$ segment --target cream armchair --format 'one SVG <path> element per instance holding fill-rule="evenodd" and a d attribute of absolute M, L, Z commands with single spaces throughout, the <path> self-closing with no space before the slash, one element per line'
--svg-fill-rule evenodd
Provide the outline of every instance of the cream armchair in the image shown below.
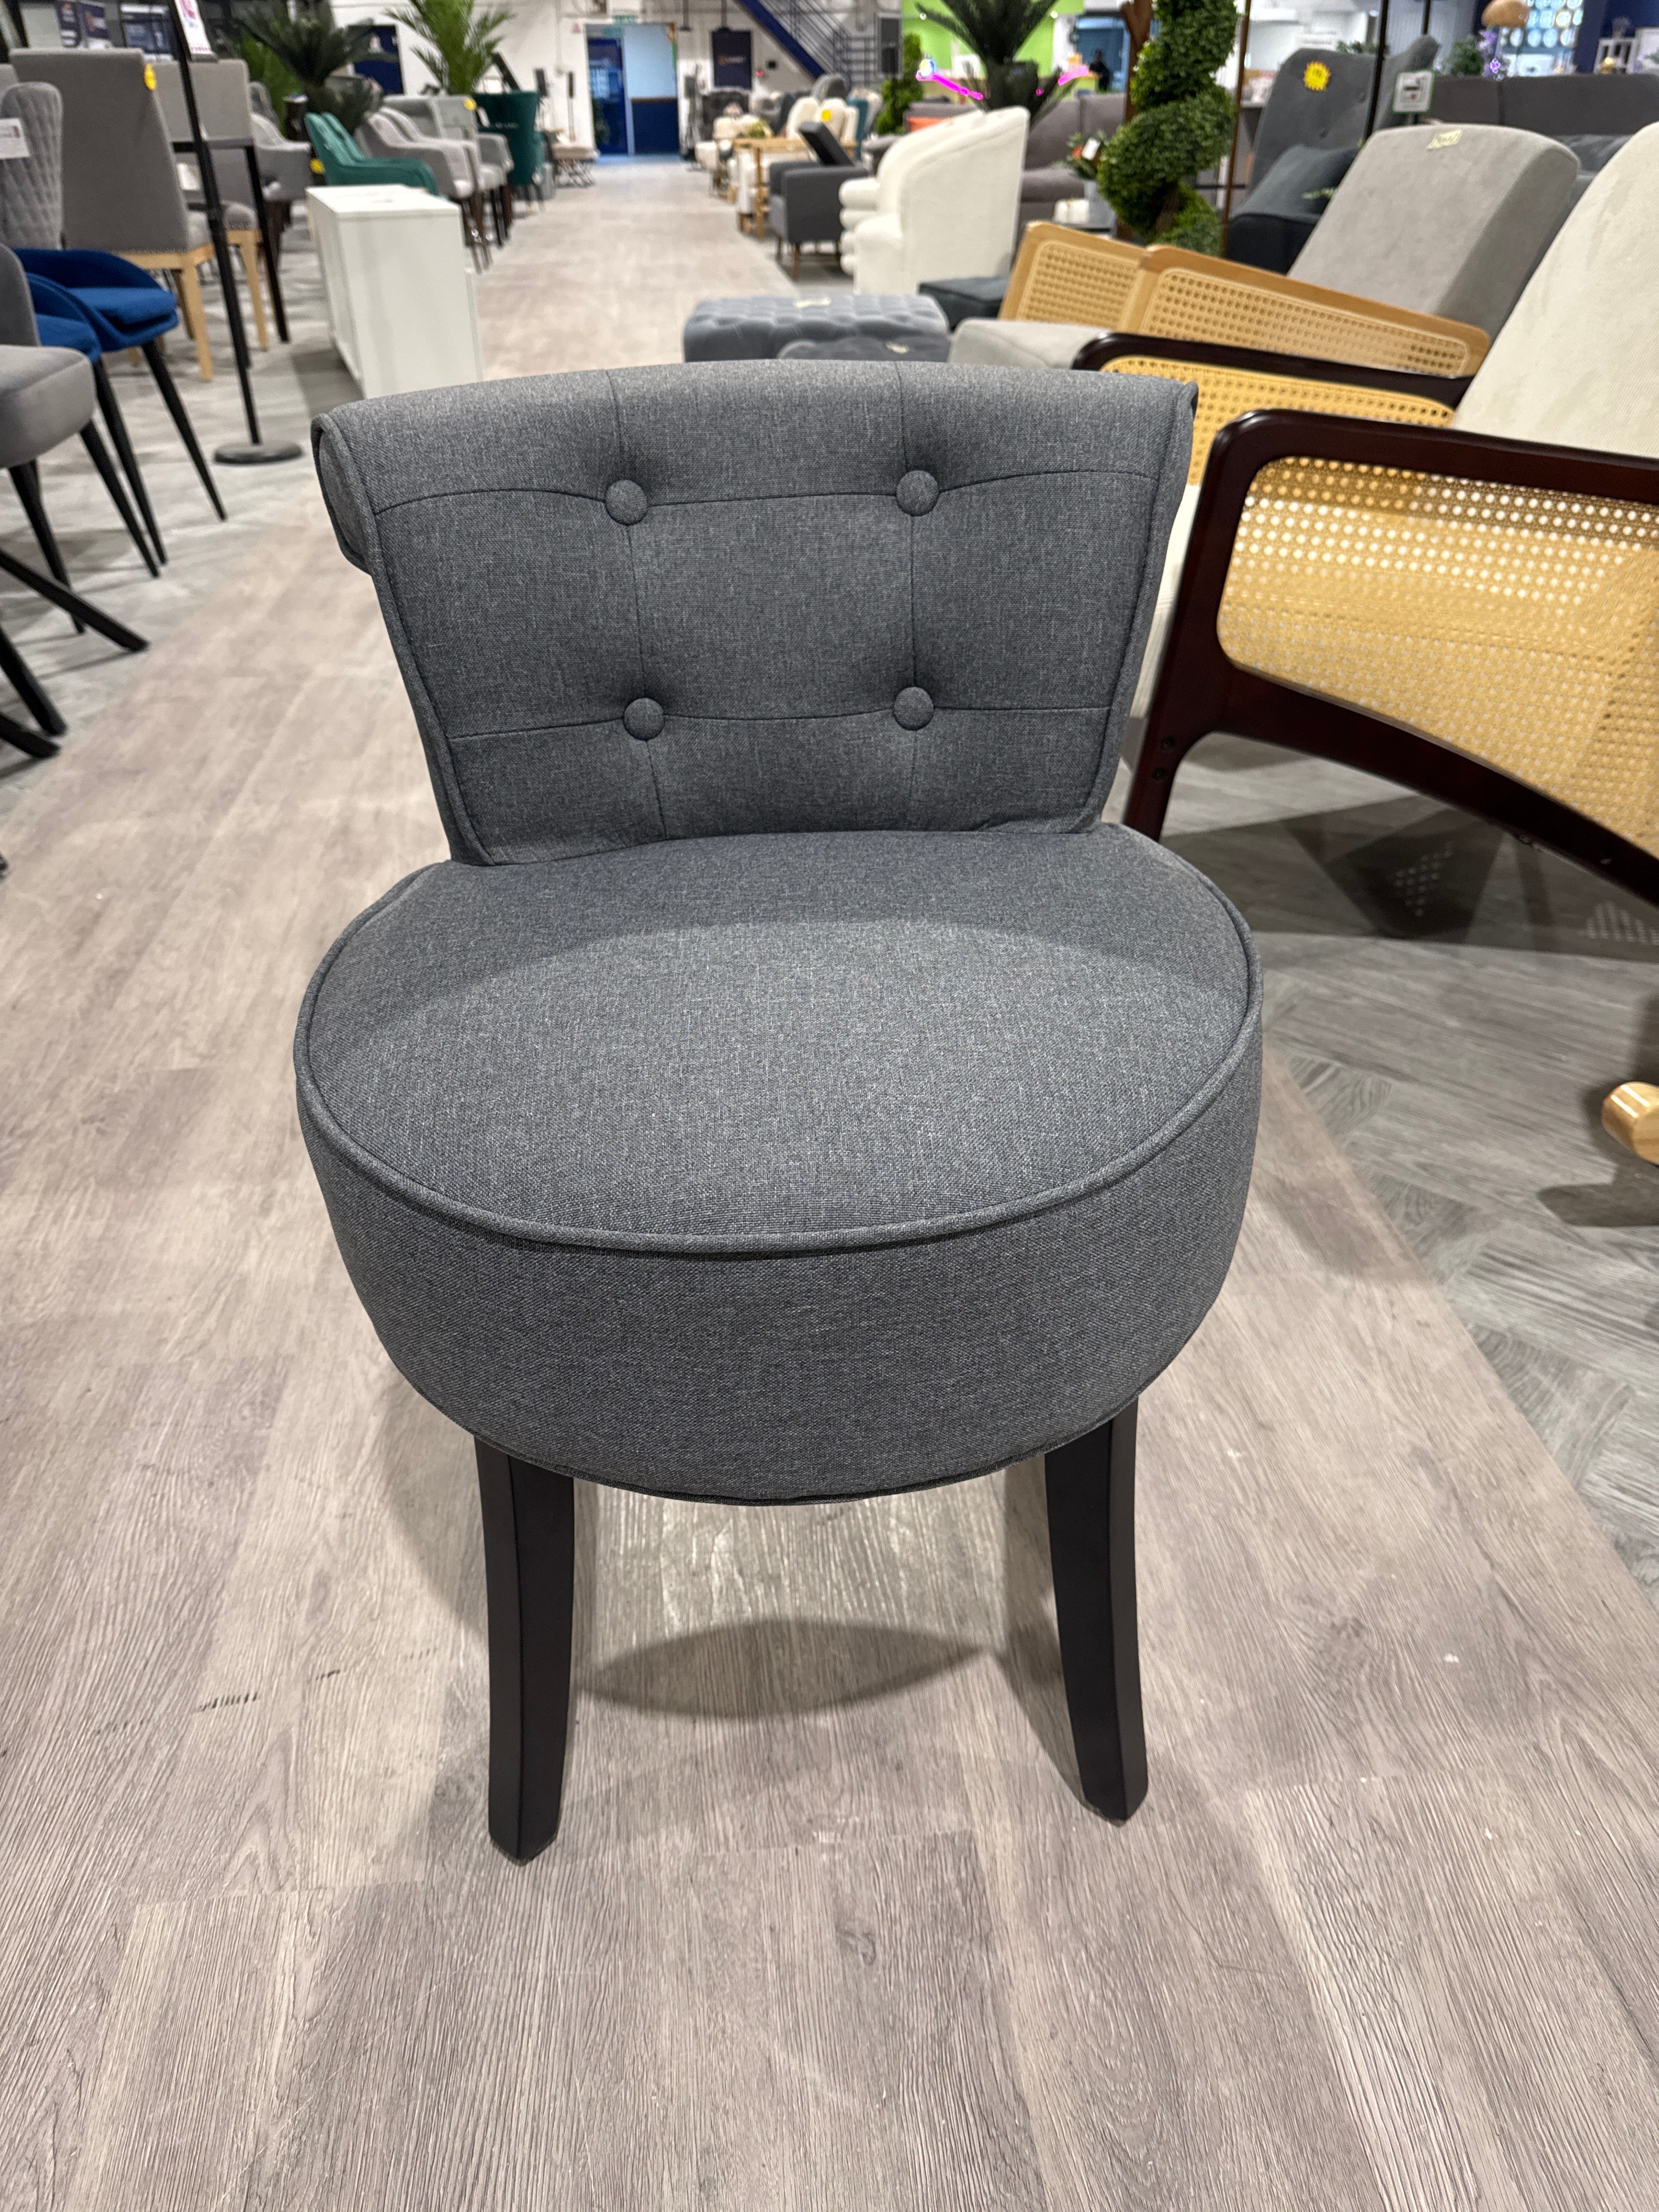
<path fill-rule="evenodd" d="M 866 217 L 842 234 L 842 264 L 851 269 L 855 292 L 914 293 L 924 281 L 957 276 L 999 275 L 1007 270 L 1012 258 L 1029 116 L 1023 107 L 973 115 L 915 134 L 890 149 L 874 180 L 874 203 Z M 844 191 L 843 211 L 860 212 L 856 194 L 849 209 Z"/>

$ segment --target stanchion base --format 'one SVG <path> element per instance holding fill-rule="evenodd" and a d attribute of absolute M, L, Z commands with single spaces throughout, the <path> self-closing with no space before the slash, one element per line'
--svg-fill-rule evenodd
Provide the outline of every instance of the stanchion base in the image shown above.
<path fill-rule="evenodd" d="M 292 441 L 263 441 L 256 444 L 234 444 L 220 447 L 214 453 L 215 462 L 223 465 L 240 466 L 283 462 L 301 459 L 302 447 Z"/>

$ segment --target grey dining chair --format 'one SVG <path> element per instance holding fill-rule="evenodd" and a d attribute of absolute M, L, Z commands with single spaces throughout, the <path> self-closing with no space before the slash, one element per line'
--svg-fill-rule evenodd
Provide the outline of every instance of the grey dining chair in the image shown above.
<path fill-rule="evenodd" d="M 212 153 L 215 179 L 243 265 L 258 323 L 263 324 L 264 307 L 260 287 L 261 267 L 269 291 L 280 342 L 289 342 L 278 263 L 278 230 L 270 221 L 271 199 L 263 173 L 267 156 L 252 104 L 246 63 L 237 57 L 222 57 L 213 62 L 192 64 L 192 81 L 203 137 L 217 144 Z M 156 92 L 177 159 L 193 168 L 193 158 L 179 151 L 190 137 L 189 112 L 177 63 L 158 59 L 153 64 Z M 283 145 L 278 133 L 277 173 L 289 200 L 306 191 L 309 171 L 309 151 Z M 192 214 L 200 211 L 203 203 L 199 188 L 185 196 Z M 232 208 L 248 221 L 239 225 L 229 219 Z"/>
<path fill-rule="evenodd" d="M 511 229 L 514 214 L 510 185 L 511 153 L 506 138 L 480 127 L 476 109 L 465 98 L 450 94 L 389 95 L 378 112 L 401 115 L 420 133 L 437 139 L 463 139 L 473 148 L 479 164 L 481 189 L 492 210 L 498 242 L 504 243 Z"/>
<path fill-rule="evenodd" d="M 12 351 L 44 347 L 28 276 L 10 247 L 0 244 L 0 346 Z M 60 584 L 69 587 L 71 580 L 45 507 L 37 455 L 7 467 L 47 568 Z M 91 419 L 75 427 L 151 576 L 159 574 L 157 560 Z M 85 359 L 93 376 L 95 399 L 104 412 L 104 399 L 115 405 L 91 327 L 82 320 L 79 329 L 63 317 L 67 325 L 64 335 L 79 339 L 74 349 Z M 46 393 L 30 382 L 31 406 L 45 404 Z M 70 349 L 55 341 L 46 349 L 55 356 Z M 60 387 L 67 393 L 73 386 L 66 381 Z M 83 627 L 77 615 L 76 627 Z"/>
<path fill-rule="evenodd" d="M 451 200 L 460 210 L 464 235 L 480 265 L 489 266 L 489 251 L 483 228 L 484 194 L 482 168 L 473 140 L 434 137 L 420 131 L 410 116 L 384 107 L 365 118 L 356 135 L 363 152 L 381 158 L 415 160 L 426 168 L 439 196 Z"/>
<path fill-rule="evenodd" d="M 164 274 L 175 283 L 187 331 L 195 343 L 201 376 L 210 380 L 214 368 L 200 283 L 200 270 L 215 260 L 205 218 L 187 206 L 163 108 L 145 79 L 153 64 L 139 50 L 57 52 L 17 49 L 13 58 L 21 82 L 52 83 L 64 100 L 64 246 L 115 252 L 144 269 Z M 243 199 L 225 204 L 227 230 L 243 262 L 262 343 L 269 343 L 258 283 L 257 214 Z"/>
<path fill-rule="evenodd" d="M 82 436 L 134 540 L 143 550 L 140 530 L 92 420 L 96 403 L 91 369 L 84 355 L 66 348 L 0 343 L 0 466 L 10 474 L 32 521 L 37 523 L 33 507 L 24 489 L 40 458 L 74 434 Z M 67 724 L 21 653 L 0 629 L 0 670 L 34 721 L 34 728 L 0 712 L 0 739 L 36 758 L 53 755 Z M 68 613 L 78 629 L 91 629 L 127 651 L 143 650 L 148 641 L 72 590 L 60 573 L 45 577 L 0 547 L 0 571 Z M 0 258 L 0 296 L 21 277 L 14 256 Z M 62 572 L 47 549 L 53 541 L 41 508 L 38 538 L 49 565 Z"/>
<path fill-rule="evenodd" d="M 91 312 L 123 342 L 123 348 L 142 353 L 210 502 L 221 520 L 226 514 L 195 431 L 162 353 L 159 337 L 178 319 L 172 295 L 106 258 L 103 267 L 88 266 L 87 249 L 61 250 L 64 230 L 62 94 L 50 82 L 15 82 L 0 92 L 0 118 L 15 118 L 24 125 L 27 155 L 0 162 L 0 240 L 38 264 L 34 272 L 71 290 L 78 313 Z M 91 362 L 100 408 L 159 561 L 168 556 L 119 404 L 100 353 Z M 125 299 L 113 295 L 109 279 L 120 276 Z M 153 288 L 154 300 L 142 296 Z"/>
<path fill-rule="evenodd" d="M 1241 917 L 1199 872 L 1101 818 L 1190 451 L 1190 400 L 1166 380 L 849 365 L 732 362 L 498 382 L 356 403 L 313 425 L 318 469 L 342 550 L 372 576 L 420 729 L 452 858 L 409 876 L 343 931 L 307 992 L 295 1047 L 301 1122 L 346 1267 L 393 1363 L 477 1443 L 489 1601 L 491 1834 L 515 1858 L 543 1849 L 560 1819 L 571 1660 L 574 1480 L 756 1506 L 933 1486 L 1044 1453 L 1060 1655 L 1084 1795 L 1126 1819 L 1146 1790 L 1135 1612 L 1133 1489 L 1136 1401 L 1197 1328 L 1228 1270 L 1250 1174 L 1259 1091 L 1261 975 Z"/>

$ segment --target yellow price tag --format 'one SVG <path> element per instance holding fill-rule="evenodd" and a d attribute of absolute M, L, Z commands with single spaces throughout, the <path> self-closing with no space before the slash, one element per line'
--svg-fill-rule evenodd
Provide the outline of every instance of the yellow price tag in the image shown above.
<path fill-rule="evenodd" d="M 157 89 L 157 81 L 153 64 L 147 60 L 145 64 L 144 79 L 147 88 L 153 93 Z"/>

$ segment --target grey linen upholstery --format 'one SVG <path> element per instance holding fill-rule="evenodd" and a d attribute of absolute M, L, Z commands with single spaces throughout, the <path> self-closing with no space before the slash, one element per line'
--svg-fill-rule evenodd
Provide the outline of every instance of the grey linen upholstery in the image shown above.
<path fill-rule="evenodd" d="M 936 302 L 913 294 L 838 294 L 744 295 L 702 301 L 694 307 L 683 331 L 683 357 L 686 362 L 770 359 L 797 341 L 831 341 L 852 336 L 903 340 L 948 335 L 948 324 Z M 835 178 L 837 192 L 844 176 L 825 172 Z"/>
<path fill-rule="evenodd" d="M 390 1355 L 415 1387 L 471 1431 L 534 1463 L 649 1491 L 760 1500 L 870 1492 L 969 1475 L 1088 1431 L 1136 1396 L 1191 1334 L 1226 1273 L 1248 1184 L 1259 1080 L 1260 976 L 1240 918 L 1188 865 L 1127 831 L 1097 827 L 1189 453 L 1189 393 L 1162 381 L 778 363 L 532 379 L 356 404 L 314 426 L 319 471 L 343 549 L 372 574 L 421 728 L 454 859 L 409 878 L 344 932 L 310 986 L 295 1041 L 301 1120 L 346 1265 Z M 825 565 L 860 589 L 824 593 Z"/>

